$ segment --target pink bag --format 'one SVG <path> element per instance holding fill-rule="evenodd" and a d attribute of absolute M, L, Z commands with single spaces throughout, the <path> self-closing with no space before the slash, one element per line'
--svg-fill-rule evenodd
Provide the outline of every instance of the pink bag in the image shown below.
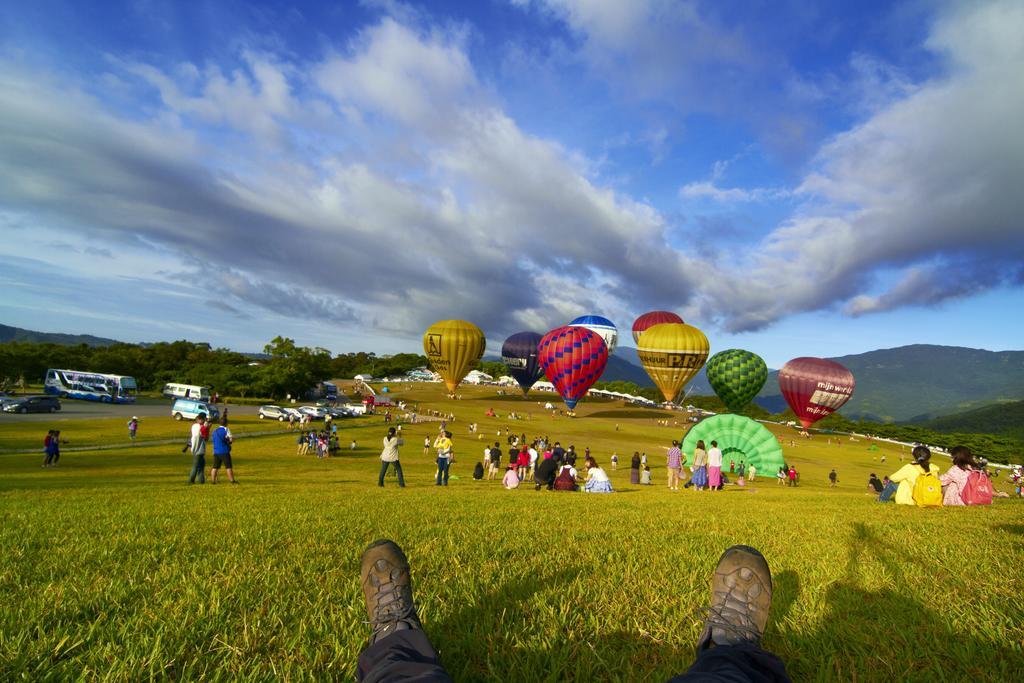
<path fill-rule="evenodd" d="M 967 481 L 961 494 L 962 500 L 967 505 L 987 505 L 992 503 L 993 497 L 993 487 L 988 477 L 983 473 L 979 471 L 972 471 L 968 476 Z"/>

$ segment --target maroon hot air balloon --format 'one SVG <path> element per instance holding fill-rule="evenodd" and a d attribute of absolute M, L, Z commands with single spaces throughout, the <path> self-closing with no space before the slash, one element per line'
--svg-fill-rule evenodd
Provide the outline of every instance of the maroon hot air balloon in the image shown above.
<path fill-rule="evenodd" d="M 632 335 L 635 343 L 639 344 L 639 338 L 642 332 L 651 327 L 657 324 L 668 323 L 684 323 L 683 319 L 677 314 L 667 311 L 650 311 L 638 317 L 633 324 L 632 329 Z"/>
<path fill-rule="evenodd" d="M 846 403 L 855 390 L 855 380 L 850 370 L 835 361 L 812 357 L 798 357 L 787 362 L 779 372 L 778 379 L 780 389 L 784 397 L 805 429 L 818 420 L 829 415 Z"/>

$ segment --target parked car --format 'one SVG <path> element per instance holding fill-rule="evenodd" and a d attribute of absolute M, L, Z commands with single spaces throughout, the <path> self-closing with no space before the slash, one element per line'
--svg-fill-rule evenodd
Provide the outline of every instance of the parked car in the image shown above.
<path fill-rule="evenodd" d="M 173 403 L 171 414 L 174 419 L 180 421 L 184 419 L 194 420 L 199 414 L 205 414 L 210 422 L 219 419 L 219 410 L 214 406 L 206 402 L 194 399 L 178 398 Z"/>
<path fill-rule="evenodd" d="M 289 414 L 286 409 L 276 405 L 263 405 L 258 410 L 258 415 L 260 419 L 275 419 L 279 421 L 284 421 L 288 420 Z"/>
<path fill-rule="evenodd" d="M 334 418 L 342 418 L 351 417 L 355 415 L 352 413 L 348 406 L 343 405 L 341 406 L 337 406 L 327 409 L 329 414 Z"/>
<path fill-rule="evenodd" d="M 310 416 L 316 420 L 323 420 L 327 413 L 326 409 L 316 406 L 301 406 L 298 410 L 301 414 Z"/>
<path fill-rule="evenodd" d="M 12 413 L 34 413 L 45 412 L 52 413 L 61 410 L 61 404 L 58 398 L 54 396 L 39 395 L 41 396 L 32 396 L 12 398 L 5 398 L 3 404 L 3 411 Z"/>
<path fill-rule="evenodd" d="M 289 407 L 285 407 L 281 409 L 283 409 L 287 416 L 295 415 L 296 419 L 300 419 L 303 417 L 303 413 L 299 410 L 295 408 Z"/>

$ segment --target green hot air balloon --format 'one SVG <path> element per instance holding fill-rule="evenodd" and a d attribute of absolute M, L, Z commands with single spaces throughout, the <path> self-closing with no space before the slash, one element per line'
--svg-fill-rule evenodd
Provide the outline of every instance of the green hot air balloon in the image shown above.
<path fill-rule="evenodd" d="M 706 375 L 711 386 L 717 395 L 732 412 L 740 412 L 759 392 L 767 381 L 768 369 L 764 360 L 754 353 L 739 349 L 730 349 L 719 352 L 710 358 L 706 365 Z"/>
<path fill-rule="evenodd" d="M 759 472 L 771 475 L 784 465 L 783 451 L 776 437 L 762 424 L 746 417 L 732 414 L 722 414 L 706 418 L 689 430 L 683 441 L 682 448 L 688 460 L 692 462 L 694 450 L 698 441 L 702 440 L 709 445 L 712 440 L 717 441 L 725 460 L 743 460 L 748 465 L 754 464 Z"/>

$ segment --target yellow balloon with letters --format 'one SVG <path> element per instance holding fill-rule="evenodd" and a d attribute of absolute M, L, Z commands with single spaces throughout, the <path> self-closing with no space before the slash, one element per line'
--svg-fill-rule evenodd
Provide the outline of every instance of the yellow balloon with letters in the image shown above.
<path fill-rule="evenodd" d="M 666 401 L 673 401 L 685 385 L 704 366 L 710 351 L 708 339 L 700 329 L 683 323 L 661 323 L 653 326 L 640 333 L 637 350 L 639 358 L 645 370 L 662 393 Z"/>
<path fill-rule="evenodd" d="M 484 334 L 476 325 L 462 320 L 445 320 L 434 323 L 425 331 L 423 339 L 424 350 L 432 368 L 442 377 L 450 393 L 454 393 L 456 388 L 469 371 L 480 359 L 484 352 L 486 341 Z"/>

